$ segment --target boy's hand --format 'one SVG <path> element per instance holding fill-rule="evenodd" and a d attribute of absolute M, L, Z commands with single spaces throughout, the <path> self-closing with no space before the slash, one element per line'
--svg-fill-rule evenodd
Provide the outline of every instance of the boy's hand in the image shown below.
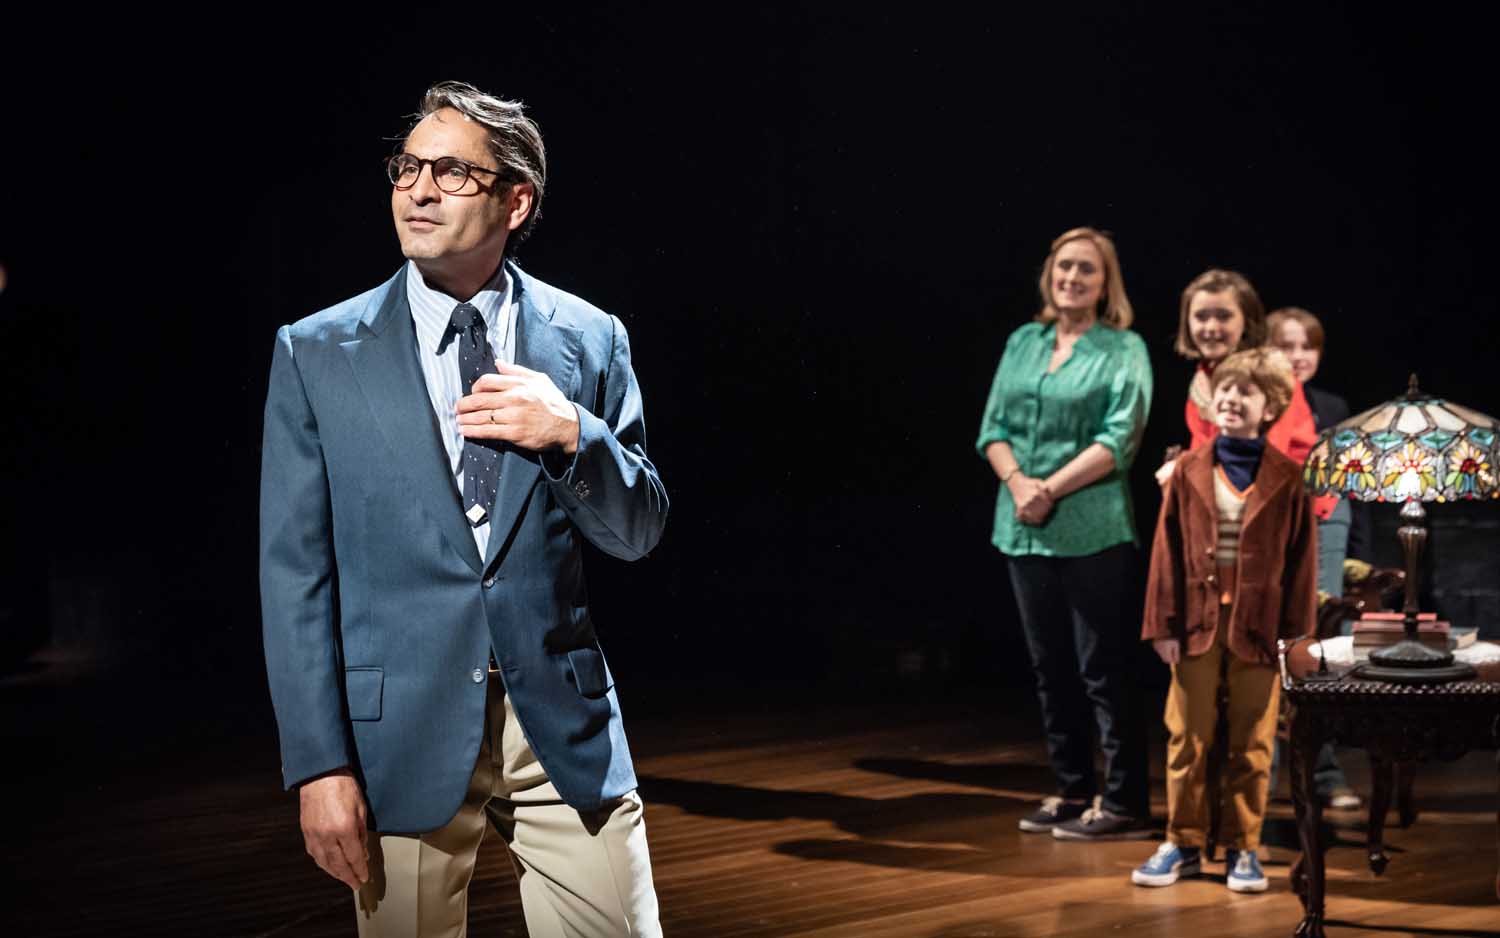
<path fill-rule="evenodd" d="M 1165 489 L 1174 473 L 1176 460 L 1181 454 L 1183 449 L 1181 445 L 1173 444 L 1165 448 L 1162 464 L 1153 476 L 1161 488 Z"/>
<path fill-rule="evenodd" d="M 1154 639 L 1152 643 L 1154 650 L 1160 659 L 1168 666 L 1174 666 L 1179 663 L 1181 655 L 1181 645 L 1179 640 L 1175 638 Z"/>

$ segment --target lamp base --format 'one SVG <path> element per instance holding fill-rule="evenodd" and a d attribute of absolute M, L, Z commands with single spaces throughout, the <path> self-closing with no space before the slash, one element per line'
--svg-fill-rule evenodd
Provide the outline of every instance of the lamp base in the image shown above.
<path fill-rule="evenodd" d="M 1450 652 L 1438 651 L 1410 638 L 1389 647 L 1380 649 L 1371 653 L 1369 662 L 1355 669 L 1355 676 L 1366 679 L 1402 684 L 1433 684 L 1474 678 L 1477 674 L 1472 666 L 1456 661 Z"/>

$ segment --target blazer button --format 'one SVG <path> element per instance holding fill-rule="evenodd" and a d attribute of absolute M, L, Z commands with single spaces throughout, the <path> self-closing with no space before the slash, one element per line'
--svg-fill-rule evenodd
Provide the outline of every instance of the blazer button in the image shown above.
<path fill-rule="evenodd" d="M 483 587 L 487 589 L 494 586 L 496 581 L 494 577 L 490 577 L 483 580 L 482 583 Z"/>
<path fill-rule="evenodd" d="M 483 670 L 479 668 L 475 668 L 472 672 L 471 676 L 474 683 L 479 684 L 483 683 L 485 678 Z"/>
<path fill-rule="evenodd" d="M 1211 574 L 1206 577 L 1206 583 L 1211 586 L 1216 584 L 1217 580 L 1216 575 Z"/>
<path fill-rule="evenodd" d="M 585 481 L 580 480 L 575 484 L 574 489 L 577 496 L 581 499 L 586 499 L 590 494 L 590 489 L 588 485 Z"/>

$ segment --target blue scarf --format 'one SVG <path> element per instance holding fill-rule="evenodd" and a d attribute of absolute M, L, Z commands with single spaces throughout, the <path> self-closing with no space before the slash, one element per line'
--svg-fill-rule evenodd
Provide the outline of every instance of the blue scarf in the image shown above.
<path fill-rule="evenodd" d="M 1264 438 L 1242 439 L 1219 434 L 1214 441 L 1214 452 L 1216 460 L 1223 468 L 1228 479 L 1241 493 L 1250 487 L 1258 470 L 1265 447 Z"/>

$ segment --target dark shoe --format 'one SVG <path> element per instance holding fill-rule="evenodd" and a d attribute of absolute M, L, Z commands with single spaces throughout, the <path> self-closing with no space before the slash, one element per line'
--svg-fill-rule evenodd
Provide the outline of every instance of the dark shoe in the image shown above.
<path fill-rule="evenodd" d="M 1055 839 L 1089 841 L 1143 839 L 1151 837 L 1152 833 L 1146 820 L 1133 816 L 1118 814 L 1103 807 L 1102 798 L 1096 797 L 1093 805 L 1086 810 L 1076 819 L 1057 824 L 1052 830 L 1052 835 Z"/>
<path fill-rule="evenodd" d="M 1088 807 L 1088 802 L 1067 801 L 1057 795 L 1045 798 L 1038 810 L 1021 818 L 1018 825 L 1020 830 L 1031 833 L 1049 833 L 1059 824 L 1080 817 Z"/>

